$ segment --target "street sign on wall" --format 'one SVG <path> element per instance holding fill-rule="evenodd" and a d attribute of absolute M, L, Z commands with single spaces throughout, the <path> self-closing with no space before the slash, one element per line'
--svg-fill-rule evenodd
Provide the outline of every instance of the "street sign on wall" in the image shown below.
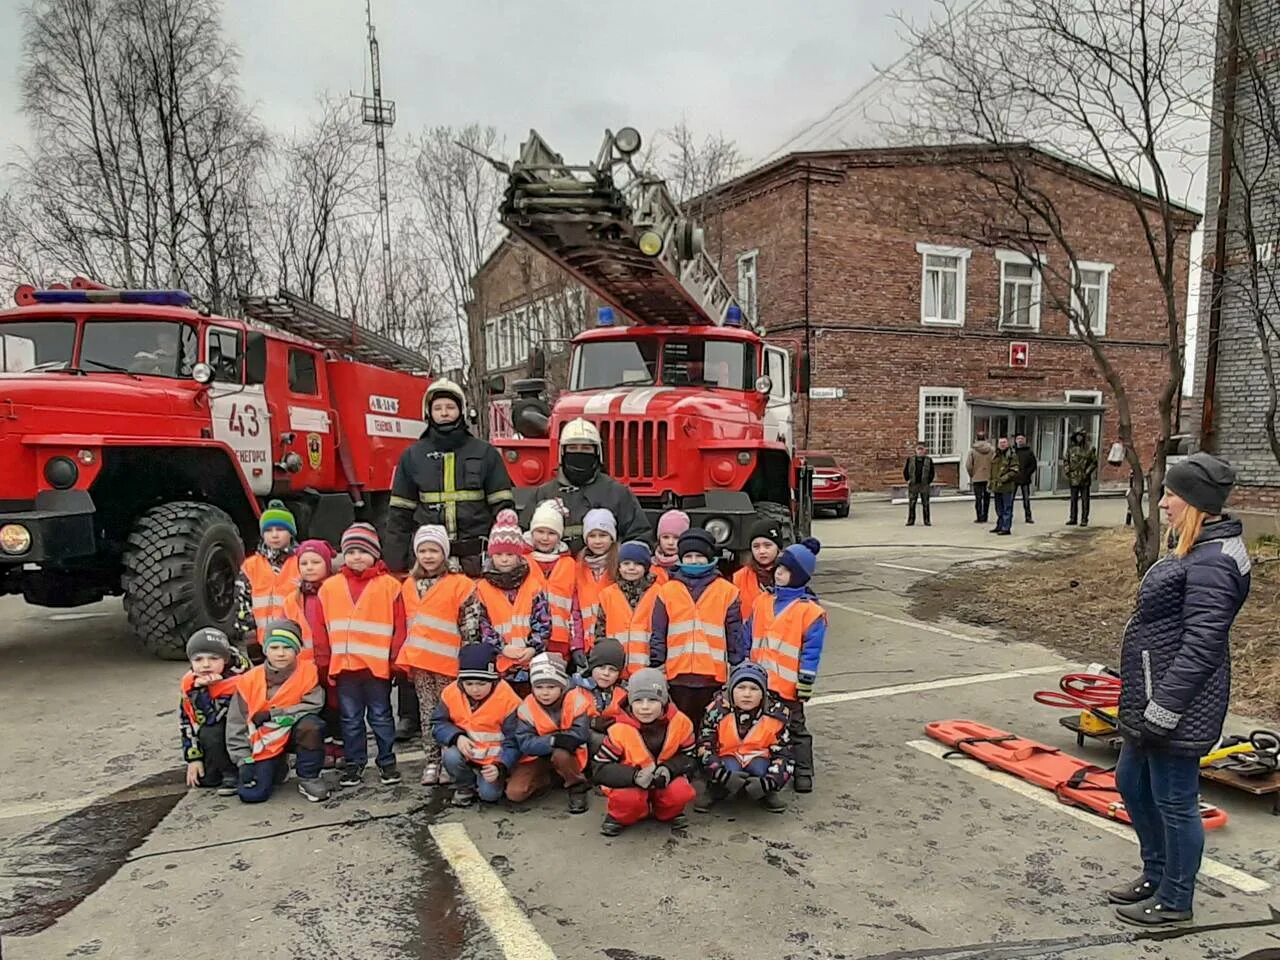
<path fill-rule="evenodd" d="M 823 399 L 840 399 L 844 397 L 844 388 L 838 387 L 811 387 L 808 392 L 810 400 Z"/>

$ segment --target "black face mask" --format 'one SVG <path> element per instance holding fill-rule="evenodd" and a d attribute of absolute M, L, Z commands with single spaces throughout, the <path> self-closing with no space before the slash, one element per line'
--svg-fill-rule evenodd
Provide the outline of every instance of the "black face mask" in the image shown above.
<path fill-rule="evenodd" d="M 561 467 L 566 479 L 575 486 L 582 486 L 593 480 L 599 471 L 601 465 L 599 455 L 594 452 L 567 452 L 561 455 Z"/>
<path fill-rule="evenodd" d="M 431 426 L 434 431 L 441 434 L 446 434 L 454 432 L 463 425 L 463 421 L 460 416 L 458 419 L 445 423 L 439 423 L 431 420 Z"/>
<path fill-rule="evenodd" d="M 467 440 L 469 436 L 464 419 L 460 418 L 454 421 L 442 424 L 431 422 L 428 431 L 428 435 L 434 442 L 438 449 L 450 451 L 459 449 Z"/>

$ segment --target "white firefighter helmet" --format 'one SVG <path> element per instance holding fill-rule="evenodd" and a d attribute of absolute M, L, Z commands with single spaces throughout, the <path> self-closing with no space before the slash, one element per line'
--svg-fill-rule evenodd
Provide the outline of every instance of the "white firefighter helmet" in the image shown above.
<path fill-rule="evenodd" d="M 600 434 L 595 425 L 583 418 L 576 418 L 565 425 L 560 435 L 559 442 L 561 452 L 570 444 L 588 444 L 593 446 L 598 453 L 602 453 L 602 444 Z"/>
<path fill-rule="evenodd" d="M 446 378 L 439 378 L 431 382 L 426 391 L 423 402 L 424 410 L 427 419 L 430 420 L 430 409 L 432 401 L 439 396 L 444 396 L 454 400 L 461 411 L 465 413 L 467 406 L 465 393 L 460 385 L 453 381 Z"/>

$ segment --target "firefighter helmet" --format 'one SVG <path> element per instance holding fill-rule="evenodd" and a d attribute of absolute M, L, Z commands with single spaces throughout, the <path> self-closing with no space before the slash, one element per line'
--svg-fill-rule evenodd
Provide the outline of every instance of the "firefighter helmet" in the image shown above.
<path fill-rule="evenodd" d="M 424 407 L 424 414 L 429 421 L 431 402 L 438 396 L 445 396 L 455 401 L 461 411 L 465 411 L 467 406 L 465 393 L 461 387 L 453 381 L 446 378 L 439 378 L 431 382 L 425 394 L 423 403 Z"/>
<path fill-rule="evenodd" d="M 596 450 L 598 454 L 602 452 L 602 444 L 599 432 L 595 425 L 583 418 L 579 417 L 566 424 L 560 434 L 559 443 L 561 451 L 570 444 L 591 444 Z"/>

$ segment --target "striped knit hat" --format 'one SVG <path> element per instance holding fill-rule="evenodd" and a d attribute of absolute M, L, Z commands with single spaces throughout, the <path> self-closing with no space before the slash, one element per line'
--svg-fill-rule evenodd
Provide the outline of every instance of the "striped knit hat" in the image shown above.
<path fill-rule="evenodd" d="M 278 528 L 287 530 L 295 538 L 297 534 L 296 524 L 294 516 L 280 500 L 271 500 L 263 511 L 260 518 L 260 532 L 265 533 L 268 529 Z"/>
<path fill-rule="evenodd" d="M 499 512 L 490 531 L 487 550 L 490 555 L 505 553 L 523 555 L 527 550 L 517 515 L 514 510 L 507 508 Z"/>
<path fill-rule="evenodd" d="M 376 559 L 380 559 L 382 554 L 380 542 L 376 529 L 370 523 L 358 522 L 351 525 L 344 533 L 341 540 L 341 549 L 343 554 L 352 549 L 360 549 L 370 554 Z"/>
<path fill-rule="evenodd" d="M 302 639 L 302 628 L 295 621 L 288 619 L 271 620 L 266 626 L 265 631 L 266 635 L 263 644 L 264 650 L 273 645 L 284 645 L 290 647 L 296 652 L 301 652 L 303 646 Z"/>

